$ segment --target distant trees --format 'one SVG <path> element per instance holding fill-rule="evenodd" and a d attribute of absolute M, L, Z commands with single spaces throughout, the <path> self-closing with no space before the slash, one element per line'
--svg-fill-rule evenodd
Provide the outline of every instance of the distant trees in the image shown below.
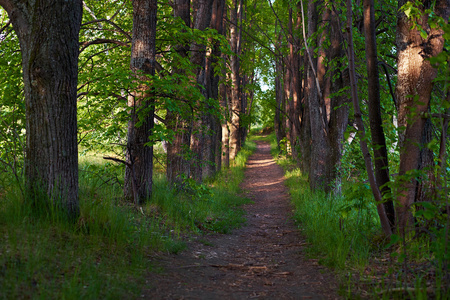
<path fill-rule="evenodd" d="M 348 27 L 343 17 L 350 8 L 351 2 L 309 2 L 308 7 L 303 7 L 302 2 L 290 3 L 277 1 L 273 6 L 275 29 L 279 28 L 278 40 L 271 43 L 273 61 L 275 100 L 273 106 L 275 128 L 278 144 L 288 141 L 288 151 L 298 163 L 303 173 L 308 175 L 311 189 L 339 193 L 343 174 L 342 157 L 347 136 L 351 142 L 354 132 L 370 124 L 370 133 L 363 139 L 373 145 L 362 155 L 372 160 L 375 167 L 371 185 L 377 195 L 377 204 L 383 202 L 385 206 L 378 209 L 387 235 L 390 231 L 404 233 L 408 223 L 413 224 L 412 206 L 437 196 L 433 189 L 434 171 L 437 167 L 431 147 L 433 143 L 431 109 L 433 82 L 438 70 L 428 60 L 440 53 L 444 44 L 443 25 L 448 21 L 449 1 L 438 1 L 432 6 L 404 1 L 375 1 L 365 0 L 363 10 L 355 9 L 353 21 Z M 361 113 L 354 108 L 354 118 L 350 113 L 350 87 L 351 77 L 348 59 L 352 54 L 348 51 L 351 45 L 355 50 L 355 70 L 357 74 L 353 86 L 360 101 Z M 390 8 L 399 9 L 397 29 L 391 26 L 397 19 L 397 15 L 390 13 Z M 355 35 L 354 44 L 349 45 L 348 31 Z M 399 176 L 393 178 L 389 171 L 399 168 Z M 445 142 L 435 154 L 447 152 Z M 394 73 L 398 53 L 398 76 Z M 395 95 L 391 86 L 398 80 Z M 387 79 L 381 80 L 379 74 L 382 70 Z M 346 151 L 354 147 L 346 144 Z M 393 51 L 396 42 L 398 52 Z"/>

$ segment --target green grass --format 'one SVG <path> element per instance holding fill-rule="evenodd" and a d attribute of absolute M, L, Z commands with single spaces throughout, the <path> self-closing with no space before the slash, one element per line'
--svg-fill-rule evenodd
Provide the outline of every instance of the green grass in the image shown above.
<path fill-rule="evenodd" d="M 155 176 L 154 193 L 152 199 L 141 208 L 137 209 L 122 200 L 123 168 L 96 157 L 80 159 L 80 216 L 74 223 L 55 212 L 38 214 L 27 204 L 14 184 L 4 184 L 0 194 L 0 299 L 121 299 L 138 297 L 145 283 L 145 275 L 152 270 L 151 258 L 154 253 L 163 251 L 177 253 L 186 247 L 179 235 L 201 234 L 213 231 L 225 233 L 244 224 L 243 212 L 238 206 L 249 201 L 240 195 L 239 183 L 243 180 L 245 160 L 256 146 L 249 142 L 239 154 L 235 164 L 204 184 L 189 182 L 191 189 L 178 192 L 170 187 L 161 175 Z M 6 174 L 2 174 L 3 182 L 7 182 Z"/>
<path fill-rule="evenodd" d="M 412 235 L 403 240 L 394 235 L 395 242 L 386 239 L 382 235 L 378 216 L 369 185 L 356 179 L 344 183 L 342 187 L 342 196 L 310 191 L 308 179 L 290 158 L 276 149 L 275 138 L 273 134 L 265 138 L 271 142 L 272 154 L 285 171 L 286 183 L 290 191 L 292 204 L 295 208 L 295 219 L 298 223 L 299 228 L 306 237 L 309 243 L 307 251 L 311 257 L 318 258 L 320 263 L 334 269 L 341 280 L 341 292 L 348 298 L 357 298 L 361 289 L 375 298 L 392 299 L 401 299 L 410 298 L 425 299 L 430 297 L 440 299 L 450 299 L 450 290 L 444 280 L 449 273 L 443 266 L 450 261 L 445 226 L 431 228 L 431 235 Z M 408 271 L 404 273 L 405 267 L 405 258 Z"/>

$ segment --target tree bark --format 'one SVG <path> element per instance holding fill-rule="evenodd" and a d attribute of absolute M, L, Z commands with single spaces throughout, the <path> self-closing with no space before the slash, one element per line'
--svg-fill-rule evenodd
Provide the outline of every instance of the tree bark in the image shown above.
<path fill-rule="evenodd" d="M 230 44 L 233 54 L 230 58 L 231 66 L 231 79 L 232 83 L 231 90 L 231 116 L 230 139 L 229 143 L 230 147 L 230 159 L 233 160 L 236 156 L 241 147 L 240 140 L 241 142 L 240 132 L 240 123 L 241 105 L 239 95 L 240 84 L 239 69 L 238 44 L 239 37 L 238 26 L 238 10 L 242 10 L 241 1 L 239 5 L 237 0 L 232 0 L 230 30 Z"/>
<path fill-rule="evenodd" d="M 288 115 L 289 113 L 289 139 L 291 147 L 292 156 L 296 162 L 299 157 L 298 145 L 299 141 L 300 133 L 299 131 L 301 127 L 300 120 L 301 104 L 302 74 L 300 71 L 300 55 L 299 53 L 300 45 L 298 41 L 294 40 L 294 35 L 293 30 L 294 22 L 291 8 L 289 15 L 289 29 L 292 40 L 289 41 L 289 58 L 290 68 L 292 76 L 291 81 L 291 87 L 292 95 L 289 104 Z M 295 26 L 296 31 L 299 31 L 301 22 L 300 14 L 297 15 Z"/>
<path fill-rule="evenodd" d="M 341 176 L 340 172 L 341 166 L 341 160 L 343 152 L 344 136 L 345 131 L 348 125 L 349 111 L 349 103 L 351 100 L 346 93 L 342 94 L 342 89 L 349 85 L 349 76 L 344 76 L 343 66 L 340 60 L 346 54 L 343 50 L 343 42 L 337 13 L 332 9 L 330 17 L 330 40 L 331 44 L 327 54 L 330 61 L 336 61 L 336 66 L 330 69 L 328 77 L 331 78 L 330 82 L 329 93 L 332 95 L 327 110 L 329 117 L 329 121 L 328 125 L 329 129 L 328 137 L 329 151 L 327 177 L 327 183 L 333 183 L 333 191 L 336 195 L 341 193 Z"/>
<path fill-rule="evenodd" d="M 193 133 L 191 137 L 191 151 L 193 158 L 191 161 L 191 171 L 192 177 L 196 179 L 199 183 L 208 174 L 204 173 L 206 165 L 211 163 L 208 159 L 207 153 L 210 146 L 208 138 L 210 134 L 211 129 L 210 125 L 207 121 L 208 109 L 207 99 L 210 99 L 210 90 L 208 90 L 208 82 L 206 59 L 206 46 L 195 42 L 191 44 L 191 54 L 190 61 L 195 67 L 194 73 L 196 77 L 196 81 L 199 85 L 203 98 L 204 99 L 198 101 L 195 105 L 200 108 L 198 115 L 194 117 L 194 124 Z M 196 3 L 196 10 L 194 18 L 193 27 L 195 29 L 203 31 L 210 25 L 211 21 L 213 5 L 213 0 L 198 0 Z"/>
<path fill-rule="evenodd" d="M 370 153 L 366 141 L 364 125 L 358 99 L 357 88 L 354 52 L 353 47 L 352 24 L 352 5 L 351 0 L 347 0 L 347 27 L 346 29 L 348 33 L 348 50 L 349 68 L 352 98 L 354 109 L 354 113 L 356 124 L 357 124 L 361 150 L 363 154 L 365 165 L 369 180 L 370 186 L 374 196 L 381 225 L 385 236 L 389 237 L 392 233 L 390 225 L 383 206 L 381 193 L 377 186 L 375 177 L 373 171 L 372 163 Z"/>
<path fill-rule="evenodd" d="M 396 212 L 398 221 L 398 232 L 403 235 L 413 227 L 413 221 L 411 207 L 417 197 L 417 180 L 411 173 L 419 168 L 422 139 L 426 122 L 425 115 L 429 109 L 433 81 L 438 71 L 432 66 L 427 58 L 434 56 L 442 51 L 444 42 L 441 28 L 430 28 L 428 24 L 428 14 L 423 13 L 417 22 L 427 34 L 426 39 L 422 38 L 419 31 L 400 8 L 405 4 L 407 0 L 400 0 L 398 4 L 399 10 L 397 22 L 397 35 L 396 40 L 398 51 L 398 66 L 397 85 L 396 89 L 400 131 L 399 136 L 400 156 L 399 177 L 399 183 Z M 450 0 L 440 0 L 435 3 L 435 14 L 448 20 L 450 9 Z M 431 2 L 424 2 L 418 9 L 423 12 L 427 7 L 422 5 L 431 5 Z"/>
<path fill-rule="evenodd" d="M 25 175 L 27 194 L 27 199 L 38 205 L 44 201 L 44 206 L 51 205 L 61 209 L 67 213 L 70 218 L 76 218 L 79 214 L 78 189 L 77 117 L 77 105 L 76 98 L 78 71 L 78 45 L 82 11 L 82 2 L 78 0 L 68 1 L 50 1 L 46 0 L 29 2 L 14 0 L 0 0 L 0 4 L 7 12 L 19 39 L 21 49 L 26 111 L 26 133 Z"/>
<path fill-rule="evenodd" d="M 282 113 L 283 113 L 282 108 L 282 102 L 284 101 L 282 83 L 281 79 L 283 75 L 280 59 L 276 59 L 275 64 L 275 69 L 276 73 L 275 80 L 275 97 L 276 105 L 274 121 L 274 129 L 275 131 L 278 150 L 281 150 L 281 141 L 284 136 L 283 127 L 282 120 L 283 122 Z"/>
<path fill-rule="evenodd" d="M 219 113 L 216 109 L 220 103 L 219 102 L 219 93 L 218 89 L 219 85 L 219 77 L 215 75 L 214 68 L 219 62 L 218 57 L 221 56 L 220 48 L 218 42 L 215 42 L 211 48 L 212 49 L 207 49 L 206 55 L 205 74 L 205 86 L 209 100 L 205 104 L 206 108 L 203 119 L 204 127 L 208 128 L 208 131 L 204 133 L 204 137 L 205 143 L 204 148 L 204 152 L 206 162 L 203 166 L 203 177 L 206 178 L 214 176 L 217 171 L 220 170 L 221 160 L 220 149 L 221 135 L 221 126 L 219 117 Z M 209 28 L 217 30 L 218 34 L 223 34 L 223 15 L 225 3 L 224 0 L 214 0 L 212 6 L 212 11 L 210 24 Z M 217 106 L 212 102 L 217 103 Z"/>
<path fill-rule="evenodd" d="M 128 104 L 130 108 L 130 120 L 128 126 L 128 136 L 126 158 L 127 163 L 125 173 L 125 177 L 124 194 L 126 198 L 133 198 L 136 205 L 143 202 L 151 197 L 153 176 L 153 146 L 149 138 L 152 133 L 154 125 L 154 98 L 150 88 L 143 82 L 150 79 L 146 75 L 155 75 L 155 53 L 157 4 L 156 0 L 149 1 L 143 0 L 133 0 L 133 34 L 130 66 L 135 78 L 139 83 L 138 90 L 129 97 Z"/>
<path fill-rule="evenodd" d="M 327 153 L 328 146 L 326 137 L 327 135 L 327 129 L 324 122 L 323 99 L 321 99 L 322 94 L 319 92 L 320 86 L 318 82 L 320 79 L 315 77 L 319 75 L 319 70 L 324 71 L 323 60 L 319 60 L 315 58 L 311 58 L 312 64 L 310 63 L 308 70 L 308 80 L 307 97 L 309 105 L 309 109 L 311 126 L 311 150 L 313 154 L 310 161 L 310 167 L 309 180 L 311 190 L 324 190 L 327 184 L 326 179 Z M 311 37 L 317 32 L 318 8 L 319 2 L 315 1 L 310 1 L 308 7 L 308 36 Z M 313 52 L 310 44 L 310 53 Z M 314 72 L 315 67 L 318 72 Z"/>
<path fill-rule="evenodd" d="M 374 156 L 375 175 L 378 186 L 385 200 L 384 205 L 387 216 L 391 225 L 391 229 L 394 230 L 395 220 L 395 212 L 390 189 L 387 184 L 390 182 L 389 173 L 389 169 L 386 142 L 384 132 L 382 125 L 380 93 L 380 86 L 378 69 L 377 48 L 375 26 L 375 19 L 374 0 L 363 0 L 364 10 L 364 27 L 365 39 L 366 61 L 368 76 L 368 84 L 369 116 L 372 139 L 372 145 Z"/>
<path fill-rule="evenodd" d="M 166 175 L 169 183 L 173 184 L 182 180 L 181 175 L 184 174 L 189 178 L 189 163 L 187 158 L 190 150 L 189 147 L 190 144 L 192 111 L 185 104 L 181 102 L 177 105 L 182 106 L 181 113 L 168 108 L 166 118 L 168 129 L 173 132 L 173 139 L 168 143 L 167 154 L 167 162 Z M 190 14 L 190 0 L 174 0 L 174 18 L 181 18 L 188 29 L 191 25 Z M 189 45 L 188 43 L 175 46 L 177 52 L 181 59 L 185 59 L 188 57 Z M 173 72 L 175 74 L 184 74 L 184 70 L 174 67 Z"/>

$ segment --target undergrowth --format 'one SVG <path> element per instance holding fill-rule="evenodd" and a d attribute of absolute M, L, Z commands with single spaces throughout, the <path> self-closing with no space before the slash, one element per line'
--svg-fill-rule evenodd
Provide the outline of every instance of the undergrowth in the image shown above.
<path fill-rule="evenodd" d="M 376 209 L 368 183 L 357 180 L 350 180 L 342 184 L 342 195 L 326 194 L 319 191 L 314 192 L 310 190 L 308 179 L 290 158 L 278 150 L 273 134 L 267 138 L 271 142 L 272 154 L 285 171 L 286 183 L 290 191 L 292 203 L 295 209 L 295 219 L 309 243 L 307 250 L 312 257 L 318 258 L 320 263 L 336 270 L 341 280 L 341 292 L 346 298 L 403 299 L 450 299 L 450 290 L 448 285 L 450 281 L 449 268 L 450 255 L 447 250 L 448 238 L 448 226 L 431 227 L 426 234 L 413 234 L 403 239 L 394 234 L 390 240 L 383 237 Z M 423 215 L 427 216 L 431 211 L 415 211 L 416 221 L 424 220 Z M 427 219 L 436 220 L 434 215 Z"/>
<path fill-rule="evenodd" d="M 145 283 L 145 274 L 152 269 L 151 256 L 158 251 L 175 253 L 184 249 L 185 244 L 179 235 L 199 234 L 211 231 L 225 233 L 244 224 L 243 212 L 238 206 L 249 201 L 238 195 L 246 159 L 256 147 L 249 142 L 239 154 L 234 165 L 203 184 L 198 184 L 186 178 L 185 182 L 190 188 L 179 189 L 170 187 L 161 175 L 155 175 L 153 198 L 142 207 L 137 208 L 122 201 L 123 167 L 94 158 L 82 158 L 80 165 L 80 217 L 75 221 L 65 218 L 54 211 L 43 210 L 39 213 L 25 201 L 17 185 L 5 174 L 1 174 L 0 207 L 0 299 L 30 298 L 35 299 L 120 299 L 138 296 Z"/>

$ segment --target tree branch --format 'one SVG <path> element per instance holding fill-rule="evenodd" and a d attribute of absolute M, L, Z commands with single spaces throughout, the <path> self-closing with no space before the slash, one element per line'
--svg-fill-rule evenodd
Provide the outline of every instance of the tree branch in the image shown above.
<path fill-rule="evenodd" d="M 8 28 L 11 24 L 11 20 L 7 20 L 9 21 L 4 25 L 6 26 L 3 26 L 0 30 L 0 34 L 2 34 L 4 30 Z"/>
<path fill-rule="evenodd" d="M 121 32 L 124 35 L 131 41 L 132 39 L 132 37 L 125 31 L 123 29 L 110 19 L 108 19 L 102 18 L 104 19 L 100 19 L 89 21 L 87 22 L 82 24 L 81 26 L 89 25 L 89 24 L 105 22 L 111 25 Z"/>
<path fill-rule="evenodd" d="M 389 77 L 389 73 L 387 69 L 387 64 L 381 61 L 378 61 L 378 64 L 382 66 L 385 72 L 386 78 L 389 88 L 392 98 L 396 108 L 397 110 L 397 102 L 394 91 L 393 90 L 391 81 Z"/>
<path fill-rule="evenodd" d="M 100 44 L 106 44 L 110 43 L 111 44 L 115 44 L 121 46 L 129 46 L 129 42 L 124 42 L 116 40 L 110 39 L 95 39 L 97 40 L 81 42 L 80 45 L 82 47 L 80 51 L 78 52 L 80 53 L 85 50 L 85 49 L 91 45 Z"/>
<path fill-rule="evenodd" d="M 323 98 L 321 90 L 320 85 L 316 71 L 314 67 L 311 54 L 309 50 L 309 47 L 307 43 L 305 28 L 305 24 L 304 19 L 305 21 L 304 14 L 303 1 L 300 1 L 301 5 L 302 19 L 303 34 L 305 46 L 309 60 L 312 71 L 316 81 L 317 89 L 320 99 L 323 100 Z"/>

